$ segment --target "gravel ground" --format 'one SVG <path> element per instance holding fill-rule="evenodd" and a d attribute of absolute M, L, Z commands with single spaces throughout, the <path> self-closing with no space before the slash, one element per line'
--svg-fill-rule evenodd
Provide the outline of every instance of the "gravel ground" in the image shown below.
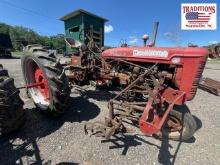
<path fill-rule="evenodd" d="M 162 142 L 153 138 L 142 136 L 138 130 L 135 133 L 135 135 L 130 134 L 122 135 L 117 135 L 113 137 L 108 141 L 104 139 L 85 135 L 83 129 L 84 123 L 87 121 L 101 120 L 107 112 L 107 100 L 111 97 L 107 92 L 99 91 L 95 91 L 90 88 L 81 95 L 72 94 L 71 102 L 71 106 L 61 118 L 53 119 L 42 114 L 36 110 L 34 105 L 26 96 L 24 90 L 21 90 L 21 96 L 25 103 L 27 118 L 26 124 L 17 132 L 7 137 L 0 139 L 0 164 L 74 164 L 94 165 L 111 164 L 129 165 L 130 164 L 142 165 L 151 164 L 213 164 L 220 165 L 220 129 L 219 124 L 220 112 L 220 101 L 219 97 L 210 94 L 199 89 L 193 101 L 186 103 L 196 120 L 198 125 L 198 129 L 193 139 L 186 143 L 182 143 L 164 140 Z M 15 79 L 15 83 L 17 87 L 22 86 L 23 80 L 21 74 L 20 59 L 0 59 L 0 63 L 9 70 L 10 75 Z M 204 72 L 204 76 L 210 77 L 220 81 L 220 63 L 209 63 Z"/>

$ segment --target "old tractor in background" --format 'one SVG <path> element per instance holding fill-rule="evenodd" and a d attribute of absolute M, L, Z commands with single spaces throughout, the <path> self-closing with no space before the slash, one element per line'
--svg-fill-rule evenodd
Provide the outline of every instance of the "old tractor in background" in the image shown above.
<path fill-rule="evenodd" d="M 108 106 L 109 112 L 103 122 L 86 123 L 85 127 L 85 131 L 91 130 L 93 134 L 109 138 L 114 134 L 120 132 L 129 132 L 130 129 L 124 124 L 125 121 L 140 128 L 141 132 L 146 135 L 154 135 L 161 138 L 164 131 L 171 139 L 178 140 L 187 140 L 192 137 L 197 127 L 194 119 L 184 103 L 191 101 L 195 96 L 202 73 L 209 53 L 207 49 L 195 47 L 175 48 L 155 47 L 158 22 L 155 26 L 153 42 L 147 46 L 148 35 L 144 35 L 144 46 L 140 47 L 133 47 L 125 46 L 102 51 L 92 37 L 93 29 L 89 29 L 85 35 L 85 43 L 70 38 L 66 38 L 66 42 L 71 48 L 75 50 L 71 55 L 69 63 L 61 63 L 54 53 L 44 50 L 35 51 L 31 55 L 27 55 L 22 58 L 22 68 L 27 90 L 31 98 L 38 108 L 45 112 L 51 113 L 56 116 L 63 113 L 68 104 L 71 86 L 76 85 L 80 86 L 87 85 L 91 81 L 95 82 L 97 87 L 101 87 L 106 86 L 115 93 L 114 97 L 108 101 Z"/>
<path fill-rule="evenodd" d="M 211 47 L 208 49 L 210 51 L 209 56 L 209 58 L 218 58 L 219 60 L 220 56 L 220 46 L 218 45 Z"/>

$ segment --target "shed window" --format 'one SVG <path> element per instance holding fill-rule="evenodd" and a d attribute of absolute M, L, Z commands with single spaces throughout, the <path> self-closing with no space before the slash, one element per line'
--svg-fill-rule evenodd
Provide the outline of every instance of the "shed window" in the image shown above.
<path fill-rule="evenodd" d="M 75 27 L 69 29 L 69 33 L 72 33 L 80 31 L 79 30 L 79 26 L 75 26 Z"/>

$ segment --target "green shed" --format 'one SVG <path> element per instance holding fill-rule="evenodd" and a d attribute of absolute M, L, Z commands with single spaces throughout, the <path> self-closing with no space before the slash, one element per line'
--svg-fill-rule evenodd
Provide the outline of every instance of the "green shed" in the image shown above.
<path fill-rule="evenodd" d="M 92 36 L 94 41 L 96 42 L 97 46 L 101 47 L 104 46 L 104 25 L 106 21 L 109 21 L 107 19 L 103 18 L 89 12 L 82 9 L 80 9 L 75 11 L 74 11 L 60 18 L 60 20 L 64 21 L 65 29 L 65 34 L 67 38 L 72 38 L 76 40 L 86 44 L 85 41 L 85 34 L 90 30 Z M 67 44 L 67 52 L 68 54 L 72 52 L 72 50 Z"/>

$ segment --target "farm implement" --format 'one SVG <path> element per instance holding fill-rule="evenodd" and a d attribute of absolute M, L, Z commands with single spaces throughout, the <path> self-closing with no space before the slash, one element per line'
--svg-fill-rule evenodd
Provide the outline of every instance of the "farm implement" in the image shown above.
<path fill-rule="evenodd" d="M 90 122 L 85 125 L 85 132 L 91 131 L 94 134 L 108 138 L 112 135 L 119 132 L 130 132 L 130 129 L 123 123 L 129 120 L 131 124 L 137 126 L 143 134 L 150 136 L 154 135 L 160 138 L 162 137 L 162 131 L 167 133 L 169 138 L 175 140 L 187 140 L 192 137 L 197 127 L 193 117 L 185 105 L 186 101 L 191 101 L 195 96 L 202 73 L 207 59 L 208 53 L 207 49 L 195 47 L 178 48 L 171 48 L 155 47 L 156 36 L 157 32 L 157 24 L 156 24 L 152 43 L 147 45 L 148 35 L 143 36 L 145 45 L 141 47 L 130 47 L 123 43 L 122 47 L 108 49 L 103 51 L 96 44 L 92 36 L 94 29 L 88 29 L 84 39 L 85 44 L 71 38 L 66 38 L 66 44 L 75 51 L 70 55 L 70 62 L 65 64 L 61 64 L 60 59 L 45 49 L 36 49 L 29 55 L 25 55 L 22 59 L 22 68 L 28 94 L 39 109 L 55 116 L 62 114 L 67 107 L 72 86 L 79 86 L 88 85 L 91 81 L 95 83 L 96 87 L 101 89 L 104 87 L 115 92 L 115 96 L 108 101 L 108 116 L 102 121 Z"/>

